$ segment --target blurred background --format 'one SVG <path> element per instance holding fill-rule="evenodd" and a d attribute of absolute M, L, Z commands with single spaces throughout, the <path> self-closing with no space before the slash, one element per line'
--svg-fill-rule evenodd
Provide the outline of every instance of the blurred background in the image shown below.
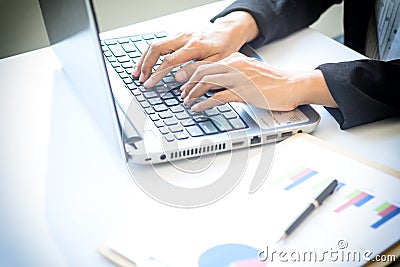
<path fill-rule="evenodd" d="M 39 5 L 38 0 L 0 0 L 0 59 L 48 46 L 49 45 Z M 215 0 L 171 0 L 167 1 L 163 0 L 148 0 L 144 1 L 132 0 L 93 0 L 97 14 L 100 30 L 102 32 L 168 14 L 208 3 L 215 2 Z M 332 38 L 336 38 L 342 35 L 342 5 L 335 5 L 326 12 L 312 27 Z"/>

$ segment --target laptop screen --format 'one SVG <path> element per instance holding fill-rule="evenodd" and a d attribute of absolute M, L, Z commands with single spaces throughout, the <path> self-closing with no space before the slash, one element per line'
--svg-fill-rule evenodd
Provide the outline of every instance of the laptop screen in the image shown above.
<path fill-rule="evenodd" d="M 121 132 L 117 117 L 115 104 L 112 94 L 98 35 L 99 34 L 93 6 L 91 0 L 39 0 L 40 5 L 49 40 L 56 55 L 62 66 L 62 70 L 70 80 L 80 99 L 97 122 L 101 129 L 112 146 L 117 148 L 117 151 L 122 152 Z"/>

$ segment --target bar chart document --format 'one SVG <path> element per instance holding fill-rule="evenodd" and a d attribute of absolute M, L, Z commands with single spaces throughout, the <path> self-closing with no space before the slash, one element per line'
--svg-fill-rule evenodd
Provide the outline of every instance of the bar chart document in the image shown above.
<path fill-rule="evenodd" d="M 191 209 L 182 209 L 168 206 L 138 194 L 136 203 L 132 203 L 132 213 L 135 217 L 132 226 L 117 233 L 115 238 L 102 243 L 110 252 L 122 257 L 140 267 L 153 266 L 185 267 L 189 266 L 210 267 L 309 266 L 314 263 L 318 266 L 360 266 L 366 264 L 388 264 L 399 256 L 400 224 L 400 172 L 367 160 L 306 134 L 298 134 L 276 145 L 274 161 L 265 182 L 259 190 L 250 195 L 251 171 L 229 195 L 219 201 L 204 207 Z M 287 239 L 277 242 L 284 231 L 310 203 L 334 178 L 338 181 L 337 191 L 326 199 Z M 104 250 L 99 252 L 108 257 Z"/>

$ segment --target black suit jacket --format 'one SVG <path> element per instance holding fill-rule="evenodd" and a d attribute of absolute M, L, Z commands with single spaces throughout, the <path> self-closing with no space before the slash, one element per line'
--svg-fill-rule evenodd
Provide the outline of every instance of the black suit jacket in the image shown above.
<path fill-rule="evenodd" d="M 329 89 L 339 108 L 326 108 L 338 122 L 341 128 L 345 129 L 386 118 L 400 114 L 400 59 L 390 61 L 360 60 L 348 62 L 323 64 L 317 68 L 322 71 Z M 321 14 L 334 4 L 342 2 L 341 0 L 237 0 L 210 21 L 212 21 L 233 11 L 240 10 L 249 12 L 255 19 L 260 33 L 258 37 L 250 43 L 255 47 L 258 47 L 308 26 L 317 20 Z M 345 45 L 363 54 L 370 15 L 374 10 L 375 0 L 344 0 L 344 33 Z"/>

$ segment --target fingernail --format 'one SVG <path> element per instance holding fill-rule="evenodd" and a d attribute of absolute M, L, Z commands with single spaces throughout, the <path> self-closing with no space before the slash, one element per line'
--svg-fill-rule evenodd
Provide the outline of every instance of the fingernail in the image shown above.
<path fill-rule="evenodd" d="M 186 91 L 182 91 L 181 94 L 181 98 L 184 99 L 187 95 Z"/>
<path fill-rule="evenodd" d="M 153 82 L 151 78 L 151 76 L 147 81 L 143 82 L 145 83 L 143 84 L 145 88 L 149 88 L 153 87 L 153 83 L 152 85 Z"/>
<path fill-rule="evenodd" d="M 196 104 L 192 106 L 191 109 L 193 112 L 200 112 L 201 111 L 199 105 L 200 104 Z"/>
<path fill-rule="evenodd" d="M 186 71 L 185 71 L 181 69 L 181 71 L 180 69 L 177 73 L 176 71 L 175 78 L 178 82 L 183 82 L 187 81 L 188 78 L 187 75 Z"/>
<path fill-rule="evenodd" d="M 143 83 L 144 81 L 144 75 L 142 71 L 139 77 L 139 82 Z"/>
<path fill-rule="evenodd" d="M 184 99 L 184 103 L 185 105 L 189 105 L 190 101 L 189 97 L 187 95 Z"/>

